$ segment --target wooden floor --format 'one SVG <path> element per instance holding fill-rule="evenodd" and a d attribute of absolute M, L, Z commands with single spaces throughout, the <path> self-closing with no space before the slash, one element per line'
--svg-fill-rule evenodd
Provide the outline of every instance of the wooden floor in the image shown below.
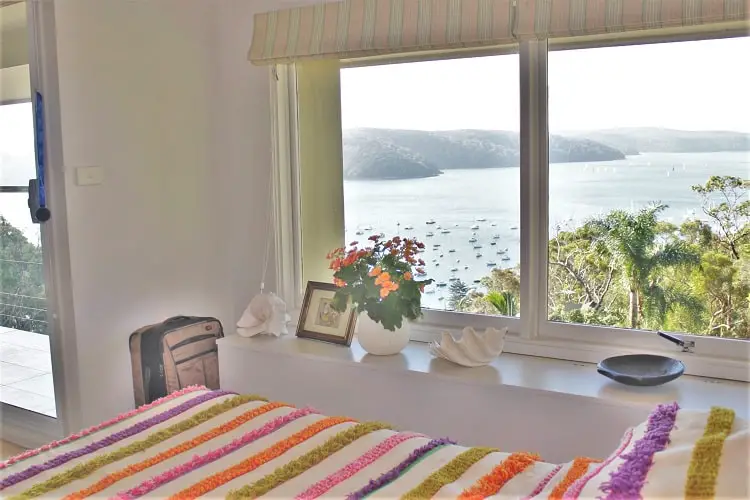
<path fill-rule="evenodd" d="M 25 450 L 24 449 L 14 444 L 10 443 L 6 441 L 0 440 L 0 460 L 4 460 L 20 453 Z"/>

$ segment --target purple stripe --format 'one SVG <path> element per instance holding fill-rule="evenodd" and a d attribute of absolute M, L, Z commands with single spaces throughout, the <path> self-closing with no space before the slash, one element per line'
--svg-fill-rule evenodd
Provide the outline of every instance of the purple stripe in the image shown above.
<path fill-rule="evenodd" d="M 450 444 L 456 444 L 455 442 L 446 438 L 441 439 L 436 439 L 413 451 L 405 460 L 389 471 L 383 474 L 378 478 L 369 482 L 365 487 L 347 496 L 347 500 L 360 500 L 385 486 L 398 478 L 401 474 L 431 451 L 438 447 Z"/>
<path fill-rule="evenodd" d="M 219 397 L 237 393 L 226 391 L 212 391 L 198 396 L 173 408 L 116 433 L 79 449 L 62 454 L 44 463 L 31 466 L 24 470 L 11 475 L 0 481 L 0 491 L 44 472 L 64 464 L 72 460 L 91 453 L 146 430 L 205 402 Z"/>
<path fill-rule="evenodd" d="M 646 434 L 635 443 L 632 451 L 621 456 L 624 461 L 618 469 L 610 474 L 610 480 L 601 486 L 601 491 L 607 494 L 606 500 L 640 499 L 642 489 L 656 453 L 664 450 L 669 442 L 669 435 L 674 427 L 679 407 L 676 402 L 672 404 L 658 406 L 649 417 Z"/>

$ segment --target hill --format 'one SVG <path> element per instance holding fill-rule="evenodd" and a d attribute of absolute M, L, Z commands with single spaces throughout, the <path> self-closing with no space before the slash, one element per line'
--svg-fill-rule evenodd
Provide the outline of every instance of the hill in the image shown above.
<path fill-rule="evenodd" d="M 345 131 L 343 138 L 345 179 L 387 179 L 429 177 L 437 175 L 443 170 L 514 167 L 519 165 L 520 148 L 518 134 L 514 132 L 473 130 L 440 131 L 436 132 L 409 130 L 381 129 L 354 129 Z M 550 140 L 550 162 L 605 161 L 625 158 L 624 154 L 617 149 L 590 139 L 552 136 Z"/>
<path fill-rule="evenodd" d="M 688 131 L 660 128 L 623 128 L 565 133 L 567 137 L 579 139 L 584 138 L 591 139 L 618 149 L 628 154 L 637 154 L 641 152 L 658 152 L 677 153 L 741 151 L 750 151 L 750 134 L 725 131 Z"/>

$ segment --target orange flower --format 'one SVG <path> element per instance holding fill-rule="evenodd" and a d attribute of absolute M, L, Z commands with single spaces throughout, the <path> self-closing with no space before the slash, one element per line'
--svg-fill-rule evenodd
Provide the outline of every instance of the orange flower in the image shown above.
<path fill-rule="evenodd" d="M 407 281 L 412 280 L 412 274 L 410 272 L 406 272 L 404 275 L 404 279 L 407 280 Z"/>
<path fill-rule="evenodd" d="M 384 283 L 380 291 L 380 297 L 384 299 L 387 298 L 387 297 L 390 293 L 399 289 L 399 285 L 393 282 L 389 281 L 385 283 Z"/>
<path fill-rule="evenodd" d="M 334 283 L 337 287 L 342 288 L 346 286 L 348 284 L 343 280 L 338 278 L 334 278 Z"/>
<path fill-rule="evenodd" d="M 371 277 L 375 277 L 378 276 L 382 273 L 382 270 L 380 266 L 378 266 L 374 268 L 367 274 Z"/>
<path fill-rule="evenodd" d="M 342 260 L 339 258 L 334 259 L 329 266 L 329 269 L 331 269 L 335 271 L 339 271 L 341 269 L 342 265 Z"/>
<path fill-rule="evenodd" d="M 386 283 L 390 282 L 391 278 L 389 273 L 388 272 L 384 272 L 380 274 L 379 274 L 375 282 L 376 285 L 380 285 L 382 286 Z"/>

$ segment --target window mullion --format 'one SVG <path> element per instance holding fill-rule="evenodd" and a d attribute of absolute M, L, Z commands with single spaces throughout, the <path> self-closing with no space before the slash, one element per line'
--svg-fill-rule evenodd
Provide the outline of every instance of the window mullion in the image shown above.
<path fill-rule="evenodd" d="M 547 320 L 547 267 L 548 215 L 548 156 L 547 41 L 521 41 L 520 48 L 520 124 L 521 234 L 521 335 L 526 338 L 538 337 L 540 326 Z"/>

